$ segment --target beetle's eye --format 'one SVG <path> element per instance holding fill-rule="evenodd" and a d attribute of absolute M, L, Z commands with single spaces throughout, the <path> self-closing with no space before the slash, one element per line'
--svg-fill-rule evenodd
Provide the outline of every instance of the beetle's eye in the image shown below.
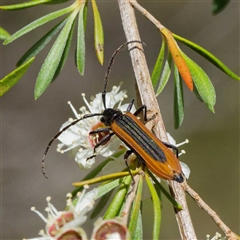
<path fill-rule="evenodd" d="M 101 117 L 100 120 L 102 122 L 104 122 L 104 117 Z"/>

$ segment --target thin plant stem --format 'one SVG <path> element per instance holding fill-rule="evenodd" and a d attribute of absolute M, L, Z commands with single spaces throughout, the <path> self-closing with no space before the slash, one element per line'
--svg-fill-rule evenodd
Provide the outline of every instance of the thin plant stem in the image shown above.
<path fill-rule="evenodd" d="M 139 90 L 139 94 L 142 103 L 146 105 L 148 109 L 148 118 L 155 114 L 156 116 L 153 121 L 148 122 L 146 126 L 150 129 L 153 129 L 155 134 L 163 141 L 168 142 L 167 136 L 164 124 L 161 115 L 159 107 L 157 102 L 153 88 L 149 71 L 147 65 L 144 52 L 140 50 L 142 45 L 138 44 L 138 48 L 133 48 L 130 44 L 128 48 L 133 50 L 130 51 L 130 55 L 134 71 L 137 84 Z M 175 211 L 175 215 L 177 220 L 180 231 L 181 239 L 187 239 L 192 240 L 197 239 L 191 219 L 186 200 L 184 191 L 180 183 L 169 182 L 173 195 L 178 203 L 183 206 L 183 210 L 179 211 Z M 137 40 L 141 40 L 140 37 L 133 8 L 130 1 L 122 0 L 118 0 L 119 7 L 122 20 L 123 27 L 127 41 Z"/>
<path fill-rule="evenodd" d="M 215 211 L 208 206 L 205 201 L 201 198 L 197 192 L 195 192 L 186 182 L 184 183 L 183 183 L 185 191 L 189 194 L 192 198 L 199 206 L 201 208 L 205 211 L 207 212 L 207 213 L 213 220 L 217 225 L 224 233 L 229 240 L 235 240 L 240 239 L 240 237 L 235 234 L 220 218 Z"/>
<path fill-rule="evenodd" d="M 160 22 L 159 20 L 158 20 L 152 15 L 135 0 L 130 0 L 131 5 L 136 9 L 144 16 L 150 21 L 160 30 L 164 28 L 165 28 Z"/>
<path fill-rule="evenodd" d="M 125 224 L 127 224 L 129 215 L 131 211 L 132 204 L 135 198 L 135 196 L 138 185 L 139 180 L 141 176 L 142 175 L 138 174 L 134 176 L 134 183 L 132 183 L 130 189 L 126 198 L 126 203 L 125 201 L 124 207 L 121 214 L 122 219 Z"/>

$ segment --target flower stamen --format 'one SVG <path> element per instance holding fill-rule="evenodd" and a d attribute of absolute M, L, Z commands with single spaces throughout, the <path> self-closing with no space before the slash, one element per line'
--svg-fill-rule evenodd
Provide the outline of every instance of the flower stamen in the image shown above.
<path fill-rule="evenodd" d="M 47 223 L 47 219 L 45 218 L 43 214 L 36 210 L 35 207 L 31 207 L 31 211 L 35 212 L 43 221 Z"/>
<path fill-rule="evenodd" d="M 68 101 L 68 103 L 70 107 L 76 118 L 79 118 L 80 117 L 78 113 L 77 112 L 77 111 L 74 107 L 70 101 Z"/>

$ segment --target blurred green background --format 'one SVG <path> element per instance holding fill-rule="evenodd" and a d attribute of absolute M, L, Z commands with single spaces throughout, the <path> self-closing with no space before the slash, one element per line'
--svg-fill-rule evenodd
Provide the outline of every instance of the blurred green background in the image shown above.
<path fill-rule="evenodd" d="M 43 213 L 46 206 L 45 198 L 50 195 L 53 203 L 59 210 L 65 207 L 65 195 L 72 190 L 71 183 L 81 179 L 87 173 L 78 169 L 73 159 L 68 158 L 67 154 L 63 155 L 56 153 L 56 143 L 49 152 L 47 160 L 48 181 L 43 177 L 41 171 L 41 159 L 46 146 L 49 141 L 67 119 L 74 116 L 66 102 L 70 100 L 77 109 L 84 104 L 80 93 L 86 93 L 88 100 L 93 95 L 102 91 L 104 75 L 109 59 L 118 46 L 126 41 L 123 33 L 117 1 L 97 1 L 105 32 L 105 62 L 102 68 L 97 61 L 93 47 L 93 31 L 92 10 L 89 6 L 86 39 L 87 47 L 85 77 L 79 76 L 74 61 L 76 34 L 74 36 L 70 55 L 64 68 L 58 78 L 38 100 L 34 100 L 33 94 L 36 77 L 42 63 L 51 46 L 52 42 L 38 55 L 30 69 L 15 87 L 1 98 L 1 173 L 2 239 L 17 239 L 37 237 L 39 230 L 45 226 L 42 220 L 30 211 L 30 206 L 34 206 Z M 200 103 L 184 86 L 185 96 L 185 119 L 179 130 L 175 130 L 173 126 L 173 79 L 170 80 L 166 88 L 158 99 L 167 131 L 179 142 L 187 138 L 191 142 L 182 148 L 188 153 L 181 157 L 181 161 L 186 162 L 191 169 L 189 184 L 217 213 L 228 226 L 236 233 L 240 233 L 239 209 L 240 205 L 239 196 L 239 82 L 231 79 L 211 64 L 188 48 L 180 44 L 181 48 L 203 68 L 209 76 L 215 87 L 217 95 L 217 101 L 214 114 L 209 111 L 204 104 Z M 199 44 L 214 54 L 226 64 L 230 69 L 239 74 L 240 58 L 239 45 L 240 41 L 240 3 L 232 0 L 225 10 L 216 16 L 211 15 L 211 1 L 143 1 L 139 2 L 173 32 Z M 33 43 L 37 41 L 47 31 L 60 20 L 56 20 L 22 37 L 16 41 L 6 46 L 1 46 L 1 78 L 13 70 L 17 61 Z M 1 12 L 1 25 L 12 34 L 30 22 L 56 9 L 62 8 L 70 3 L 59 5 L 46 5 L 19 11 Z M 128 52 L 124 51 L 118 56 L 112 69 L 110 80 L 109 89 L 123 80 L 122 90 L 127 88 L 129 99 L 135 98 L 134 89 L 134 76 L 129 57 Z M 147 45 L 145 52 L 150 71 L 152 71 L 161 43 L 161 37 L 157 29 L 140 14 L 136 12 L 141 38 Z M 214 235 L 216 231 L 220 231 L 207 214 L 203 211 L 187 196 L 188 203 L 198 239 L 205 239 L 206 234 Z M 163 197 L 163 212 L 161 234 L 161 239 L 179 239 L 179 234 L 172 207 L 167 200 Z M 151 203 L 149 199 L 144 204 L 144 233 L 145 239 L 151 239 L 152 224 Z M 12 3 L 21 2 L 2 0 L 1 5 Z M 92 223 L 83 225 L 85 229 L 92 229 Z"/>

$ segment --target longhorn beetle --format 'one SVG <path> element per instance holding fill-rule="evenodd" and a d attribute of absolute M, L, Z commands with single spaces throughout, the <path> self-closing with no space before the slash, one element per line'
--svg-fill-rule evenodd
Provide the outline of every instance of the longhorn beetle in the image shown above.
<path fill-rule="evenodd" d="M 133 115 L 130 111 L 133 105 L 134 100 L 131 101 L 127 108 L 126 112 L 124 113 L 117 109 L 107 108 L 106 103 L 106 90 L 112 65 L 115 57 L 119 51 L 131 43 L 143 43 L 140 41 L 129 41 L 122 45 L 115 51 L 110 60 L 107 71 L 105 76 L 104 89 L 102 93 L 102 98 L 104 109 L 102 113 L 85 114 L 81 119 L 77 119 L 67 126 L 62 129 L 49 143 L 44 153 L 44 156 L 42 160 L 42 171 L 45 177 L 47 178 L 45 170 L 45 158 L 48 151 L 54 140 L 66 130 L 80 121 L 95 116 L 101 116 L 100 121 L 107 127 L 97 129 L 93 131 L 89 132 L 89 134 L 94 134 L 103 132 L 108 133 L 95 145 L 94 150 L 108 141 L 114 134 L 126 144 L 130 149 L 125 153 L 124 158 L 127 165 L 127 157 L 133 152 L 139 158 L 141 163 L 149 168 L 153 173 L 162 178 L 168 180 L 174 180 L 180 183 L 184 181 L 180 164 L 178 158 L 178 151 L 176 147 L 170 144 L 161 141 L 149 130 L 146 127 L 137 117 L 140 113 L 144 112 L 144 121 L 147 122 L 147 109 L 145 105 L 142 105 Z M 176 156 L 169 148 L 176 150 Z M 93 153 L 92 157 L 96 156 Z"/>

